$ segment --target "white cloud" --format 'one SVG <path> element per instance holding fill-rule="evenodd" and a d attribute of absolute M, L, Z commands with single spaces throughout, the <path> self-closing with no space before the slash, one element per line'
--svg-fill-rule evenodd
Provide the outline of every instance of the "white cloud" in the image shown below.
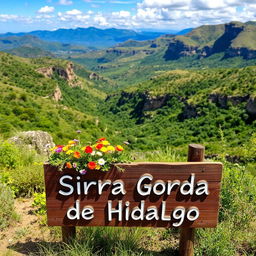
<path fill-rule="evenodd" d="M 154 28 L 164 28 L 179 29 L 187 27 L 195 27 L 204 24 L 211 24 L 226 23 L 235 20 L 242 21 L 255 20 L 256 10 L 256 0 L 246 0 L 242 1 L 238 0 L 143 0 L 142 2 L 137 4 L 137 12 L 134 18 L 139 21 L 141 27 Z"/>
<path fill-rule="evenodd" d="M 1 14 L 0 15 L 0 21 L 2 22 L 6 22 L 11 20 L 15 20 L 19 18 L 18 17 L 17 15 Z"/>
<path fill-rule="evenodd" d="M 70 0 L 60 0 L 59 3 L 60 5 L 64 5 L 69 6 L 67 5 L 71 5 L 74 3 Z"/>
<path fill-rule="evenodd" d="M 159 7 L 168 7 L 177 8 L 187 6 L 190 2 L 190 0 L 145 0 L 141 3 L 143 4 L 138 4 L 139 6 L 144 7 L 154 8 Z"/>
<path fill-rule="evenodd" d="M 81 15 L 82 13 L 80 10 L 74 9 L 73 10 L 67 11 L 66 14 L 69 15 Z"/>
<path fill-rule="evenodd" d="M 189 27 L 196 27 L 205 24 L 215 24 L 226 23 L 235 20 L 243 22 L 256 19 L 256 0 L 171 0 L 142 0 L 137 4 L 137 8 L 130 11 L 126 10 L 122 10 L 110 12 L 103 12 L 96 10 L 83 11 L 78 9 L 71 9 L 64 12 L 58 12 L 57 16 L 54 13 L 54 7 L 46 6 L 42 7 L 34 17 L 25 17 L 7 14 L 0 14 L 0 22 L 15 21 L 21 21 L 25 23 L 35 23 L 40 29 L 43 24 L 50 24 L 47 29 L 59 27 L 84 27 L 93 26 L 105 28 L 112 27 L 134 29 L 140 28 L 161 29 L 168 29 L 177 30 Z M 121 0 L 83 0 L 90 5 L 95 3 L 99 4 L 105 2 L 118 2 Z M 62 2 L 71 2 L 71 0 L 66 0 Z M 55 0 L 60 3 L 63 0 Z M 134 0 L 128 0 L 124 2 L 129 2 Z"/>
<path fill-rule="evenodd" d="M 109 24 L 104 16 L 101 15 L 103 14 L 98 14 L 94 17 L 94 21 L 97 25 L 98 23 L 98 26 L 102 26 L 104 27 L 109 25 Z"/>
<path fill-rule="evenodd" d="M 127 18 L 131 16 L 131 15 L 129 11 L 120 11 L 118 12 L 112 12 L 112 14 L 114 17 L 121 18 Z"/>
<path fill-rule="evenodd" d="M 54 12 L 55 8 L 53 7 L 47 6 L 45 6 L 41 8 L 38 10 L 38 13 L 50 13 Z"/>

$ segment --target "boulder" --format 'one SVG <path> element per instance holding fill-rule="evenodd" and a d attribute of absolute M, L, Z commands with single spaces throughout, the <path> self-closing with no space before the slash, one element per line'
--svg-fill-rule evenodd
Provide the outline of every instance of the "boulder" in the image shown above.
<path fill-rule="evenodd" d="M 9 139 L 10 141 L 15 143 L 16 145 L 20 145 L 20 146 L 24 145 L 28 146 L 29 149 L 33 149 L 37 151 L 37 153 L 42 154 L 47 154 L 50 148 L 54 147 L 55 144 L 54 144 L 52 136 L 49 133 L 41 131 L 27 131 L 25 132 L 21 132 L 19 133 L 15 136 Z"/>

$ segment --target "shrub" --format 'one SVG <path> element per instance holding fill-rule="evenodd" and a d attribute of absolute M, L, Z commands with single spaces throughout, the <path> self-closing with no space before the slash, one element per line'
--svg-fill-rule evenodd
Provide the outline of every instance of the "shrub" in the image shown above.
<path fill-rule="evenodd" d="M 34 193 L 34 198 L 32 206 L 36 208 L 35 213 L 36 213 L 40 215 L 45 215 L 46 213 L 46 197 L 45 193 Z"/>
<path fill-rule="evenodd" d="M 5 141 L 0 144 L 0 167 L 12 169 L 16 168 L 19 164 L 21 158 L 20 157 L 20 153 L 17 147 L 14 145 L 6 141 Z"/>
<path fill-rule="evenodd" d="M 42 166 L 37 165 L 33 165 L 20 167 L 18 169 L 14 170 L 10 170 L 10 174 L 12 182 L 12 186 L 14 186 L 16 190 L 16 196 L 27 196 L 31 197 L 34 192 L 39 192 L 43 191 L 44 187 L 43 170 Z"/>
<path fill-rule="evenodd" d="M 14 207 L 14 203 L 13 194 L 10 188 L 8 187 L 4 184 L 0 183 L 0 230 L 1 230 L 8 226 L 13 216 Z"/>

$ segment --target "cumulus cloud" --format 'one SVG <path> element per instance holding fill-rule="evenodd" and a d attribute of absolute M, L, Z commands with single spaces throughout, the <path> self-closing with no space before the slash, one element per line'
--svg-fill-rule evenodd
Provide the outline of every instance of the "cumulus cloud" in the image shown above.
<path fill-rule="evenodd" d="M 55 8 L 50 6 L 45 6 L 41 8 L 38 10 L 38 13 L 50 13 L 54 12 Z"/>
<path fill-rule="evenodd" d="M 169 7 L 176 8 L 183 7 L 189 4 L 190 2 L 190 0 L 145 0 L 141 3 L 143 4 L 139 4 L 140 7 L 150 7 L 148 8 L 157 7 L 166 7 L 171 8 Z"/>
<path fill-rule="evenodd" d="M 74 9 L 73 10 L 67 11 L 66 14 L 69 15 L 81 15 L 82 13 L 80 10 Z"/>
<path fill-rule="evenodd" d="M 137 12 L 135 16 L 140 23 L 147 27 L 156 27 L 178 29 L 198 26 L 204 24 L 212 24 L 225 23 L 234 20 L 243 21 L 254 20 L 256 7 L 256 4 L 254 0 L 247 0 L 243 1 L 237 0 L 143 0 L 142 2 L 137 4 Z"/>
<path fill-rule="evenodd" d="M 18 19 L 18 16 L 16 15 L 0 14 L 0 21 L 2 22 L 11 21 L 9 20 L 14 20 Z"/>
<path fill-rule="evenodd" d="M 189 27 L 196 27 L 205 24 L 215 24 L 226 23 L 235 20 L 243 22 L 256 19 L 256 0 L 246 0 L 242 1 L 238 0 L 141 0 L 132 11 L 122 10 L 110 12 L 103 12 L 96 10 L 85 11 L 78 9 L 72 9 L 54 14 L 54 7 L 49 6 L 45 6 L 40 9 L 34 17 L 24 18 L 16 15 L 0 14 L 0 21 L 4 22 L 22 20 L 27 23 L 44 24 L 50 24 L 49 29 L 59 27 L 84 27 L 93 26 L 105 28 L 109 27 L 113 27 L 133 29 L 141 28 L 162 29 L 168 29 L 177 30 Z M 95 4 L 99 4 L 104 2 L 113 3 L 124 2 L 126 3 L 134 1 L 132 0 L 123 1 L 117 0 L 83 0 L 90 5 Z M 72 2 L 71 0 L 57 0 L 61 4 Z"/>
<path fill-rule="evenodd" d="M 74 3 L 70 0 L 60 0 L 59 3 L 60 5 L 64 5 L 69 6 L 67 5 L 71 5 Z"/>

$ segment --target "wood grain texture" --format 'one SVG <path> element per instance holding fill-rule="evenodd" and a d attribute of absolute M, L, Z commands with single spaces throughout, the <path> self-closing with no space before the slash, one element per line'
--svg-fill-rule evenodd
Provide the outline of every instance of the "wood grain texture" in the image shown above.
<path fill-rule="evenodd" d="M 133 221 L 133 220 L 118 222 L 115 218 L 110 222 L 107 221 L 107 204 L 108 200 L 113 200 L 113 207 L 116 207 L 118 200 L 122 200 L 124 205 L 125 201 L 130 201 L 130 208 L 137 206 L 141 200 L 145 200 L 145 206 L 155 206 L 159 208 L 163 200 L 166 201 L 166 212 L 169 214 L 176 206 L 183 206 L 187 208 L 190 206 L 195 206 L 199 208 L 200 212 L 200 218 L 193 222 L 185 221 L 183 226 L 192 227 L 215 227 L 217 224 L 219 203 L 219 199 L 222 171 L 222 163 L 194 162 L 192 163 L 143 163 L 119 164 L 120 167 L 124 169 L 124 172 L 119 172 L 115 166 L 108 172 L 94 171 L 90 171 L 85 175 L 81 175 L 74 170 L 70 169 L 59 172 L 56 167 L 47 164 L 44 166 L 45 174 L 48 225 L 53 226 L 125 226 L 130 227 L 134 226 L 149 227 L 172 227 L 172 222 L 158 221 Z M 151 174 L 154 178 L 151 184 L 156 180 L 162 180 L 166 182 L 169 180 L 177 180 L 184 181 L 189 179 L 191 173 L 195 173 L 196 181 L 203 180 L 208 180 L 210 194 L 204 197 L 192 196 L 185 196 L 180 194 L 177 189 L 169 195 L 158 196 L 154 195 L 143 197 L 136 193 L 136 187 L 138 179 L 145 173 Z M 80 176 L 82 181 L 95 181 L 108 179 L 112 181 L 120 179 L 125 183 L 126 194 L 114 196 L 111 193 L 111 186 L 107 186 L 102 195 L 98 195 L 97 189 L 95 185 L 87 196 L 74 194 L 67 197 L 62 196 L 57 192 L 62 188 L 59 184 L 59 180 L 64 174 L 68 174 L 73 177 Z M 86 221 L 82 219 L 73 221 L 69 220 L 66 216 L 68 208 L 73 206 L 78 198 L 81 203 L 81 209 L 85 206 L 89 205 L 94 207 L 94 217 L 91 221 Z"/>
<path fill-rule="evenodd" d="M 179 252 L 179 256 L 193 256 L 194 254 L 194 243 L 195 233 L 195 229 L 190 227 L 182 227 L 180 230 Z M 188 147 L 188 162 L 203 162 L 204 160 L 204 156 L 205 148 L 203 145 L 195 144 L 190 144 Z"/>

